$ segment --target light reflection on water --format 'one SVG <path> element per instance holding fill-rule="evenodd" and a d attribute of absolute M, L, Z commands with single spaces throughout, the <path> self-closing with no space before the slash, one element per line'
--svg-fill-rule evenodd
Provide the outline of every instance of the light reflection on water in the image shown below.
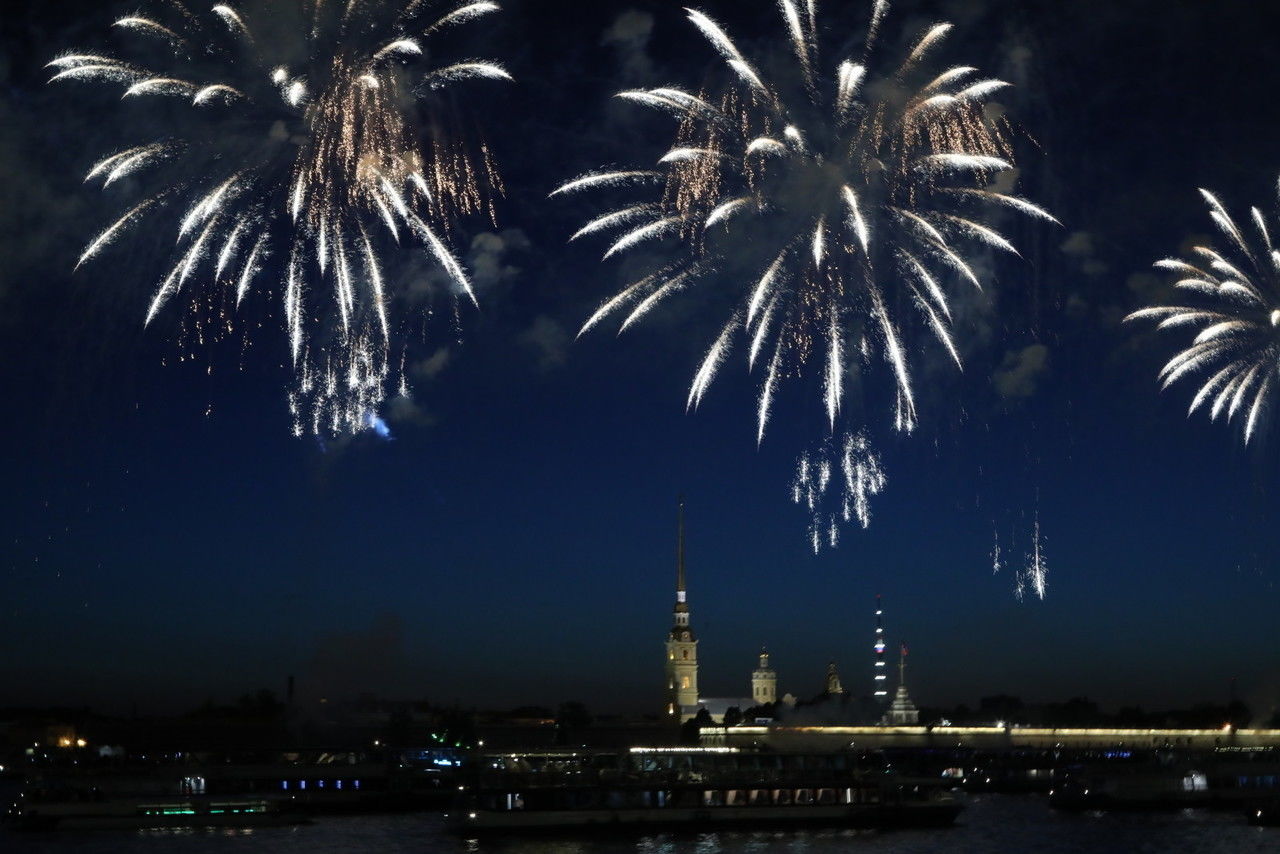
<path fill-rule="evenodd" d="M 959 854 L 1034 850 L 1037 854 L 1160 852 L 1173 851 L 1206 854 L 1245 854 L 1280 851 L 1280 828 L 1248 827 L 1241 812 L 1192 810 L 1142 814 L 1064 813 L 1050 809 L 1042 796 L 981 796 L 972 798 L 954 829 L 881 832 L 832 829 L 741 831 L 578 838 L 522 837 L 467 840 L 448 833 L 439 815 L 323 817 L 308 825 L 246 829 L 174 829 L 122 832 L 28 834 L 0 833 L 0 850 L 7 854 L 204 854 L 349 854 L 368 851 L 383 854 L 644 854 L 839 854 L 923 854 L 942 850 Z"/>

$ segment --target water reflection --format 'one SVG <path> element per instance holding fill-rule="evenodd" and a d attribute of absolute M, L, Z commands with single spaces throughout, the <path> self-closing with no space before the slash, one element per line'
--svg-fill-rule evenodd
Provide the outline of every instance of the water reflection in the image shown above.
<path fill-rule="evenodd" d="M 974 796 L 954 828 L 885 833 L 872 830 L 810 829 L 599 835 L 580 838 L 565 834 L 527 837 L 464 839 L 448 832 L 439 814 L 416 814 L 381 816 L 319 817 L 311 824 L 283 827 L 231 828 L 165 828 L 133 832 L 97 832 L 32 834 L 0 833 L 0 853 L 9 854 L 352 854 L 374 851 L 380 854 L 772 854 L 779 851 L 789 854 L 915 854 L 940 850 L 967 852 L 1035 851 L 1039 854 L 1117 854 L 1135 851 L 1193 851 L 1209 854 L 1280 851 L 1280 829 L 1249 827 L 1240 813 L 1203 810 L 1147 814 L 1074 814 L 1051 810 L 1044 798 L 1032 796 Z"/>

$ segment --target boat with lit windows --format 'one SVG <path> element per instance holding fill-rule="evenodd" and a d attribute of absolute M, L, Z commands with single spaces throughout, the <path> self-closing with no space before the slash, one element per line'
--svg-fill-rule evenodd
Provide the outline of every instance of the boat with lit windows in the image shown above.
<path fill-rule="evenodd" d="M 476 755 L 447 819 L 452 827 L 466 834 L 534 830 L 708 827 L 823 824 L 873 828 L 951 825 L 962 808 L 941 779 L 905 777 L 874 758 L 848 754 L 790 754 L 740 751 L 733 748 L 633 748 L 625 753 L 582 751 Z"/>
<path fill-rule="evenodd" d="M 1129 762 L 1098 762 L 1071 766 L 1064 769 L 1050 794 L 1049 802 L 1052 807 L 1069 810 L 1113 810 L 1176 809 L 1196 807 L 1252 808 L 1253 803 L 1272 801 L 1280 794 L 1280 756 L 1272 749 L 1229 748 L 1205 752 L 1181 754 L 1159 751 L 1150 756 L 1133 756 Z"/>
<path fill-rule="evenodd" d="M 142 829 L 188 827 L 255 827 L 297 823 L 304 820 L 301 814 L 290 809 L 287 803 L 273 800 L 188 798 L 180 799 L 122 797 L 84 800 L 78 797 L 30 797 L 25 793 L 11 807 L 5 818 L 11 829 L 32 831 L 73 830 Z"/>
<path fill-rule="evenodd" d="M 305 818 L 292 799 L 253 794 L 209 793 L 203 776 L 186 775 L 173 779 L 161 774 L 43 774 L 31 776 L 2 818 L 11 830 L 65 830 L 140 829 L 186 827 L 253 827 L 297 823 Z"/>
<path fill-rule="evenodd" d="M 25 776 L 21 793 L 0 820 L 15 828 L 217 826 L 242 826 L 294 822 L 304 815 L 409 811 L 445 808 L 456 788 L 455 774 L 462 764 L 463 751 L 452 748 L 397 749 L 376 760 L 357 752 L 289 751 L 263 756 L 251 754 L 172 754 L 122 763 L 110 762 L 35 767 Z"/>

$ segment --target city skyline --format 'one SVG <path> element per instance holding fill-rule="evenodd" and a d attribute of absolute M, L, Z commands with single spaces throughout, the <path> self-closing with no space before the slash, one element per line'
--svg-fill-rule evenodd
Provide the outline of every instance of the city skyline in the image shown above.
<path fill-rule="evenodd" d="M 884 595 L 888 649 L 910 642 L 912 699 L 937 708 L 1006 692 L 1042 702 L 1084 695 L 1109 707 L 1225 702 L 1234 677 L 1239 698 L 1262 714 L 1280 703 L 1280 662 L 1274 653 L 1277 428 L 1272 415 L 1245 448 L 1236 430 L 1186 413 L 1185 388 L 1159 392 L 1156 371 L 1176 351 L 1171 339 L 1119 322 L 1165 286 L 1152 262 L 1213 231 L 1197 186 L 1215 189 L 1233 213 L 1275 209 L 1276 160 L 1267 136 L 1280 108 L 1257 96 L 1279 73 L 1267 63 L 1269 11 L 1230 1 L 1211 14 L 1142 0 L 1094 11 L 1047 4 L 896 3 L 893 33 L 950 18 L 964 53 L 1015 84 L 1002 102 L 1032 140 L 1018 158 L 1020 189 L 1064 223 L 1019 223 L 1014 236 L 1025 257 L 984 259 L 993 284 L 955 313 L 965 346 L 963 374 L 920 336 L 918 430 L 910 437 L 879 433 L 887 485 L 872 501 L 870 526 L 845 529 L 838 547 L 812 554 L 805 513 L 789 499 L 795 458 L 827 424 L 812 374 L 778 396 L 768 434 L 758 446 L 754 412 L 760 377 L 731 358 L 695 413 L 684 410 L 690 381 L 722 317 L 676 301 L 624 334 L 577 329 L 625 279 L 591 247 L 566 243 L 594 207 L 548 196 L 562 181 L 604 164 L 658 159 L 670 141 L 671 123 L 615 102 L 618 88 L 698 82 L 715 61 L 677 7 L 651 1 L 586 8 L 558 3 L 506 2 L 492 29 L 462 47 L 502 62 L 516 82 L 471 96 L 508 187 L 495 225 L 468 222 L 459 240 L 481 307 L 437 305 L 435 325 L 403 347 L 413 394 L 385 408 L 390 437 L 294 438 L 281 392 L 292 369 L 273 314 L 256 317 L 274 337 L 178 345 L 179 314 L 142 326 L 159 263 L 140 245 L 73 273 L 82 246 L 115 210 L 80 184 L 106 140 L 107 102 L 79 110 L 70 92 L 47 85 L 46 63 L 67 49 L 104 42 L 115 8 L 76 1 L 29 8 L 3 25 L 0 175 L 12 194 L 0 240 L 8 262 L 0 280 L 0 393 L 12 412 L 4 422 L 2 704 L 62 704 L 175 711 L 297 678 L 300 692 L 379 694 L 497 708 L 579 699 L 598 711 L 658 711 L 663 700 L 662 639 L 669 629 L 677 496 L 685 496 L 688 585 L 705 696 L 744 696 L 762 643 L 786 693 L 818 693 L 829 659 L 855 694 L 871 684 L 874 597 Z M 701 7 L 758 49 L 776 29 L 774 7 L 706 2 Z M 1049 571 L 1045 598 L 1013 595 L 1038 522 Z M 852 389 L 845 405 L 881 428 L 886 388 Z M 830 29 L 864 27 L 866 8 L 826 9 Z"/>

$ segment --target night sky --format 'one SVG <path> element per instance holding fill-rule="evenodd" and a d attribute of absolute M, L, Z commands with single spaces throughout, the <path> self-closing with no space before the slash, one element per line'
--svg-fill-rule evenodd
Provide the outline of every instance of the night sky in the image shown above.
<path fill-rule="evenodd" d="M 759 379 L 732 357 L 697 413 L 685 413 L 688 383 L 722 316 L 700 301 L 676 299 L 622 336 L 609 323 L 574 341 L 580 323 L 623 282 L 618 263 L 599 263 L 599 243 L 565 243 L 598 202 L 546 197 L 563 180 L 600 165 L 656 161 L 671 140 L 671 120 L 609 98 L 622 87 L 697 84 L 717 60 L 674 2 L 506 0 L 502 14 L 458 31 L 462 52 L 501 60 L 518 82 L 473 86 L 466 106 L 484 129 L 507 182 L 498 228 L 476 221 L 455 242 L 477 274 L 481 309 L 436 304 L 436 320 L 406 351 L 415 398 L 387 411 L 393 440 L 366 434 L 334 443 L 292 438 L 282 392 L 291 374 L 278 320 L 267 320 L 242 354 L 239 338 L 193 350 L 175 343 L 176 316 L 141 326 L 160 263 L 141 241 L 71 274 L 80 250 L 118 208 L 79 180 L 118 134 L 113 97 L 85 98 L 86 88 L 47 86 L 44 63 L 64 50 L 109 44 L 109 23 L 132 5 L 32 1 L 0 21 L 0 527 L 0 704 L 89 704 L 105 710 L 175 711 L 296 678 L 304 696 L 384 695 L 499 708 L 580 698 L 595 711 L 656 711 L 661 704 L 662 648 L 673 600 L 676 497 L 685 495 L 689 592 L 706 696 L 747 695 L 756 649 L 767 643 L 784 692 L 817 694 L 830 658 L 854 692 L 870 686 L 873 596 L 883 593 L 889 643 L 910 643 L 912 696 L 923 705 L 955 704 L 1002 691 L 1045 702 L 1084 694 L 1108 706 L 1225 702 L 1230 678 L 1259 713 L 1280 702 L 1280 656 L 1276 644 L 1280 423 L 1270 417 L 1246 450 L 1236 428 L 1186 416 L 1187 386 L 1160 393 L 1155 373 L 1182 339 L 1120 324 L 1120 317 L 1164 291 L 1150 264 L 1212 228 L 1196 187 L 1216 189 L 1232 209 L 1275 208 L 1280 110 L 1275 11 L 1253 2 L 897 2 L 884 31 L 897 44 L 938 18 L 955 22 L 954 54 L 1016 84 L 998 98 L 1025 131 L 1019 188 L 1065 224 L 1020 222 L 1009 232 L 1025 257 L 990 259 L 988 295 L 957 323 L 967 370 L 958 374 L 924 335 L 913 339 L 922 426 L 912 437 L 892 435 L 880 385 L 849 401 L 876 439 L 889 480 L 867 531 L 848 529 L 839 547 L 814 557 L 788 488 L 796 455 L 825 427 L 812 376 L 779 395 L 771 430 L 757 450 L 753 404 Z M 778 42 L 777 13 L 771 2 L 708 0 L 700 6 L 753 49 Z M 1049 569 L 1047 599 L 1015 600 L 1012 584 L 1038 512 Z M 870 3 L 824 3 L 825 29 L 862 31 Z M 995 542 L 1014 565 L 992 574 Z"/>

